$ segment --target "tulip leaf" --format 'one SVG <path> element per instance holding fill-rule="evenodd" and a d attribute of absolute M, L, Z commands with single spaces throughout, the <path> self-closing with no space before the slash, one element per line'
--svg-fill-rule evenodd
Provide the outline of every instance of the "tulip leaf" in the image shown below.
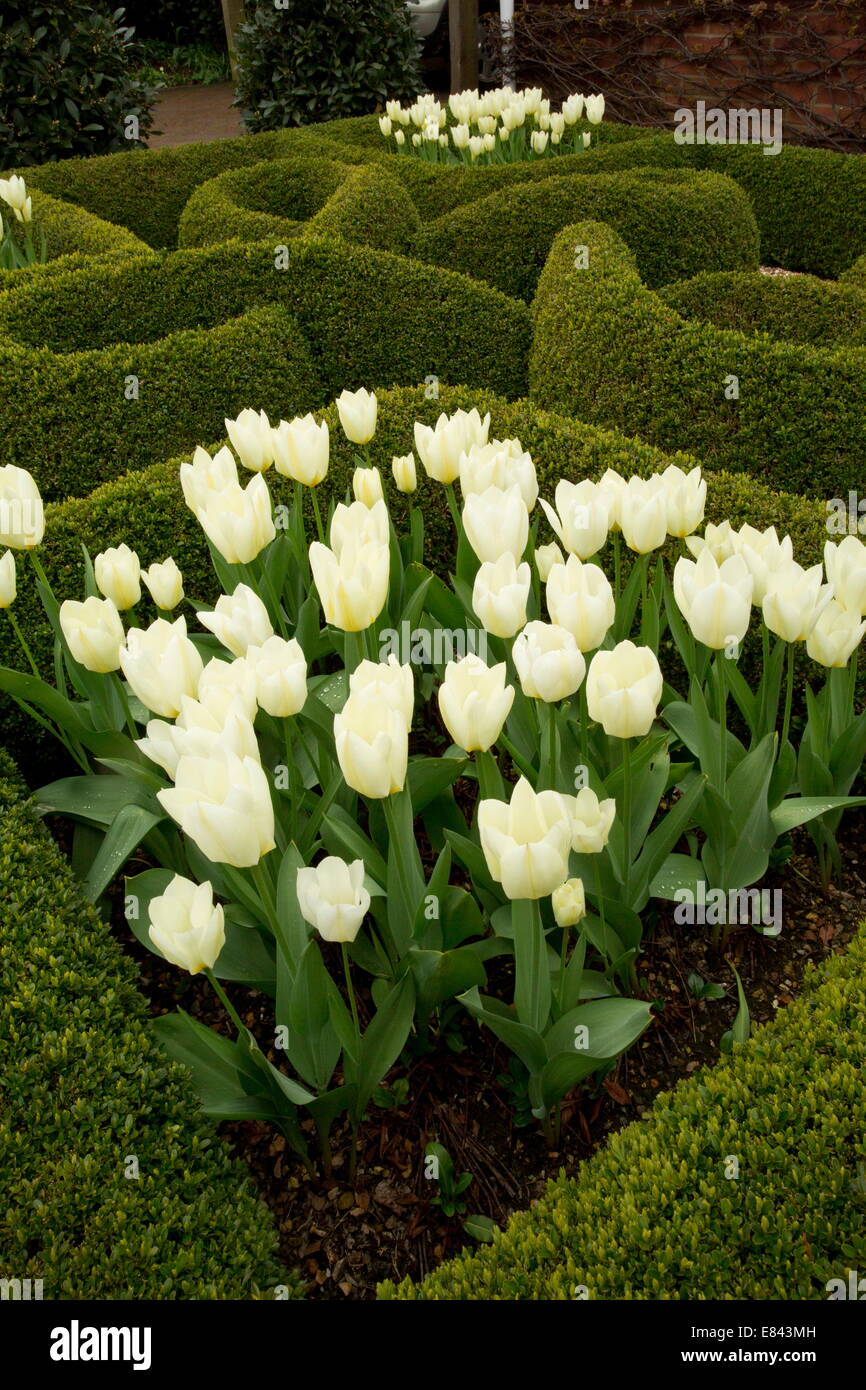
<path fill-rule="evenodd" d="M 477 954 L 467 947 L 444 952 L 423 950 L 413 947 L 408 954 L 409 964 L 415 979 L 418 1013 L 423 1024 L 432 1012 L 442 1003 L 473 987 L 486 984 L 486 973 L 483 965 Z"/>
<path fill-rule="evenodd" d="M 327 974 L 317 942 L 311 939 L 305 949 L 292 985 L 287 1017 L 288 1027 L 287 1054 L 293 1066 L 301 1076 L 319 1091 L 326 1089 L 331 1079 L 341 1051 L 341 1043 L 332 1025 L 329 995 L 330 978 Z"/>
<path fill-rule="evenodd" d="M 79 707 L 51 685 L 34 675 L 30 675 L 0 666 L 0 689 L 16 699 L 25 701 L 43 711 L 50 719 L 77 738 L 86 730 L 78 712 Z"/>
<path fill-rule="evenodd" d="M 846 727 L 833 744 L 829 756 L 829 767 L 838 789 L 847 791 L 854 777 L 859 771 L 866 756 L 866 708 Z"/>
<path fill-rule="evenodd" d="M 652 1019 L 651 1005 L 639 1000 L 611 997 L 591 1000 L 576 1007 L 564 1015 L 545 1033 L 544 1040 L 547 1056 L 552 1059 L 562 1052 L 588 1053 L 593 1058 L 611 1059 L 617 1057 L 638 1038 Z"/>
<path fill-rule="evenodd" d="M 503 897 L 501 887 L 495 883 L 488 869 L 485 857 L 481 848 L 471 840 L 445 826 L 444 834 L 456 857 L 470 873 L 474 885 L 479 885 L 501 901 Z"/>
<path fill-rule="evenodd" d="M 471 1015 L 486 1024 L 496 1036 L 520 1058 L 531 1074 L 541 1073 L 546 1063 L 546 1054 L 544 1041 L 540 1033 L 531 1027 L 518 1021 L 513 1009 L 490 997 L 480 995 L 476 986 L 458 998 Z"/>
<path fill-rule="evenodd" d="M 705 883 L 705 874 L 699 859 L 689 855 L 674 853 L 667 856 L 650 883 L 649 890 L 651 897 L 674 901 L 679 890 L 686 889 L 693 893 L 697 892 L 698 884 Z"/>
<path fill-rule="evenodd" d="M 85 892 L 91 902 L 97 901 L 132 853 L 144 840 L 149 830 L 165 818 L 165 813 L 160 809 L 156 812 L 134 805 L 127 805 L 120 810 L 108 829 L 97 854 L 92 863 L 85 882 Z"/>
<path fill-rule="evenodd" d="M 415 985 L 411 974 L 406 974 L 391 990 L 367 1027 L 362 1037 L 355 1116 L 360 1120 L 375 1089 L 383 1080 L 405 1045 L 413 1021 L 415 1009 Z"/>
<path fill-rule="evenodd" d="M 292 976 L 296 973 L 307 949 L 310 938 L 310 930 L 300 910 L 297 895 L 297 873 L 304 865 L 304 861 L 296 845 L 292 842 L 284 852 L 277 879 L 276 901 L 278 928 L 277 933 L 279 954 L 285 958 L 287 966 Z"/>
<path fill-rule="evenodd" d="M 469 938 L 481 936 L 484 931 L 484 919 L 479 905 L 471 894 L 458 886 L 449 885 L 440 899 L 440 907 L 443 936 L 443 948 L 454 949 Z"/>
<path fill-rule="evenodd" d="M 825 814 L 830 811 L 866 804 L 866 797 L 826 796 L 788 798 L 771 811 L 771 820 L 777 834 L 783 834 L 795 827 Z"/>
<path fill-rule="evenodd" d="M 461 774 L 466 766 L 467 760 L 465 756 L 425 757 L 413 759 L 408 766 L 408 785 L 415 814 L 419 814 L 433 800 L 453 784 Z"/>
<path fill-rule="evenodd" d="M 426 892 L 416 911 L 412 935 L 413 941 L 423 949 L 441 950 L 443 933 L 442 918 L 442 902 L 448 886 L 452 860 L 451 847 L 446 844 L 438 856 L 437 861 L 426 887 Z M 428 905 L 431 900 L 436 909 L 435 915 L 431 916 L 428 910 Z"/>
<path fill-rule="evenodd" d="M 379 883 L 384 884 L 387 878 L 387 867 L 384 859 L 372 841 L 362 831 L 355 820 L 340 805 L 332 805 L 322 823 L 321 834 L 329 853 L 340 855 L 349 855 L 353 859 L 361 858 L 368 870 Z"/>
<path fill-rule="evenodd" d="M 124 807 L 132 805 L 148 810 L 161 819 L 165 814 L 157 801 L 135 779 L 118 775 L 85 774 L 80 776 L 63 778 L 39 788 L 34 794 L 42 813 L 55 812 L 109 827 Z"/>
<path fill-rule="evenodd" d="M 703 793 L 706 783 L 705 777 L 699 776 L 682 793 L 661 821 L 647 837 L 632 872 L 632 901 L 630 905 L 636 911 L 641 911 L 650 895 L 649 886 L 670 852 L 692 821 L 694 810 Z"/>

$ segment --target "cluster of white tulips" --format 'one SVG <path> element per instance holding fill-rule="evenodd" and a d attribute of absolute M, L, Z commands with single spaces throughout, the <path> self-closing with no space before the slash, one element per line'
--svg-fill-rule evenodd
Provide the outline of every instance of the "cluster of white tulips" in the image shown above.
<path fill-rule="evenodd" d="M 833 860 L 834 830 L 866 748 L 866 716 L 854 717 L 854 655 L 866 631 L 866 546 L 854 536 L 826 546 L 825 563 L 805 570 L 776 530 L 703 524 L 707 489 L 700 469 L 556 483 L 551 500 L 540 498 L 535 461 L 517 438 L 490 438 L 491 416 L 463 410 L 414 427 L 414 450 L 390 460 L 393 482 L 409 501 L 410 535 L 397 535 L 371 449 L 378 423 L 375 394 L 345 391 L 336 404 L 343 432 L 357 450 L 351 500 L 331 495 L 325 519 L 316 494 L 330 469 L 328 422 L 309 417 L 276 423 L 250 409 L 225 424 L 231 445 L 181 465 L 182 494 L 204 530 L 223 592 L 214 604 L 174 616 L 185 597 L 183 576 L 171 556 L 147 568 L 125 543 L 88 561 L 86 598 L 56 603 L 36 551 L 43 529 L 38 490 L 27 472 L 0 468 L 0 605 L 15 600 L 15 549 L 29 551 L 75 699 L 42 681 L 17 624 L 33 673 L 0 671 L 0 686 L 56 732 L 82 768 L 89 824 L 105 809 L 106 843 L 87 881 L 97 897 L 125 856 L 142 843 L 161 867 L 129 881 L 140 939 L 187 971 L 205 971 L 231 1012 L 220 979 L 273 977 L 277 1025 L 291 1021 L 287 1073 L 258 1054 L 251 1074 L 246 1031 L 238 1021 L 238 1054 L 214 1113 L 250 1114 L 249 1090 L 303 1153 L 298 1111 L 306 1105 L 323 1135 L 342 1109 L 356 1129 L 371 1094 L 415 1027 L 426 1028 L 450 996 L 516 1049 L 527 1068 L 533 1108 L 550 1133 L 562 1095 L 629 1045 L 649 1021 L 649 1006 L 620 992 L 633 985 L 645 903 L 700 881 L 729 891 L 760 880 L 778 835 L 808 821 L 827 865 Z M 421 684 L 410 661 L 382 655 L 382 635 L 404 625 L 480 633 L 485 650 L 438 663 Z M 420 479 L 441 490 L 455 527 L 450 586 L 422 564 Z M 828 672 L 823 689 L 812 692 L 799 755 L 790 742 L 795 644 Z M 413 741 L 419 687 L 430 694 L 452 745 L 439 755 Z M 482 996 L 486 958 L 514 954 L 514 1004 Z M 351 965 L 378 979 L 373 1044 L 361 1030 Z M 763 669 L 750 683 L 736 663 L 755 609 L 761 614 Z M 204 1045 L 185 1017 L 164 1026 L 166 1044 L 194 1058 Z M 82 796 L 63 781 L 39 792 L 45 805 L 77 815 Z M 477 781 L 476 809 L 467 823 L 452 790 L 459 776 Z M 314 934 L 341 949 L 345 992 L 334 983 Z M 293 506 L 275 509 L 266 478 L 270 469 L 292 482 Z M 147 626 L 135 620 L 144 584 L 159 613 Z M 686 833 L 704 837 L 695 856 L 675 852 Z M 420 827 L 437 859 L 431 874 L 418 849 Z M 589 1028 L 589 1051 L 573 1052 L 576 1025 Z M 454 859 L 472 882 L 471 892 L 451 882 Z M 665 678 L 658 658 L 664 642 L 677 654 Z M 306 537 L 304 498 L 310 497 L 317 537 Z M 738 733 L 727 727 L 728 700 L 738 708 Z M 781 736 L 776 726 L 788 662 Z M 667 573 L 666 548 L 682 551 Z M 20 529 L 25 502 L 35 526 Z M 599 560 L 610 543 L 612 574 Z M 93 775 L 94 760 L 115 776 Z"/>
<path fill-rule="evenodd" d="M 604 118 L 605 96 L 571 94 L 556 112 L 538 88 L 517 91 L 507 87 L 480 93 L 474 89 L 451 95 L 444 106 L 433 94 L 422 94 L 409 106 L 390 100 L 379 120 L 380 130 L 398 152 L 414 154 L 435 162 L 456 163 L 499 163 L 573 152 L 590 147 L 593 132 L 587 126 L 598 126 Z"/>
<path fill-rule="evenodd" d="M 0 269 L 17 269 L 45 259 L 45 243 L 43 237 L 38 250 L 34 243 L 32 227 L 32 198 L 28 193 L 24 179 L 19 175 L 13 174 L 6 178 L 0 178 L 0 200 L 12 213 L 12 221 L 4 227 L 4 218 L 0 214 Z M 20 239 L 15 233 L 16 225 L 22 232 Z"/>

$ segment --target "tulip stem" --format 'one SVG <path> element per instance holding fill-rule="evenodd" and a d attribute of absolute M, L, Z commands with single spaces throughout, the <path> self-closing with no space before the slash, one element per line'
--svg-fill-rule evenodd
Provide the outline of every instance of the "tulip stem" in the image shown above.
<path fill-rule="evenodd" d="M 615 531 L 613 535 L 614 563 L 614 590 L 615 604 L 618 611 L 621 589 L 621 541 L 619 531 Z"/>
<path fill-rule="evenodd" d="M 314 485 L 311 489 L 313 506 L 318 538 L 321 543 L 325 544 L 325 533 L 318 498 L 317 489 Z"/>
<path fill-rule="evenodd" d="M 350 1005 L 356 1042 L 356 1066 L 360 1069 L 361 1049 L 361 1031 L 356 999 L 351 972 L 351 967 L 347 944 L 344 940 L 341 944 L 341 950 L 346 987 Z M 359 1117 L 355 1116 L 352 1122 L 352 1143 L 348 1176 L 350 1181 L 354 1179 L 357 1167 L 358 1149 L 357 1138 Z"/>
<path fill-rule="evenodd" d="M 446 483 L 445 488 L 447 501 L 458 539 L 461 533 L 461 517 L 454 490 L 453 483 Z"/>
<path fill-rule="evenodd" d="M 52 589 L 40 560 L 39 560 L 35 550 L 31 550 L 26 553 L 28 553 L 37 576 L 49 593 L 53 595 Z"/>
<path fill-rule="evenodd" d="M 791 716 L 793 692 L 794 668 L 794 643 L 788 643 L 787 656 L 787 677 L 781 748 L 788 740 Z"/>
<path fill-rule="evenodd" d="M 204 972 L 237 1031 L 240 1038 L 244 1037 L 247 1030 L 222 987 L 213 972 L 212 968 L 208 967 Z"/>
<path fill-rule="evenodd" d="M 717 658 L 720 742 L 719 749 L 719 760 L 720 776 L 719 789 L 724 797 L 727 778 L 727 737 L 726 720 L 727 686 L 725 662 L 726 658 L 721 650 Z"/>
<path fill-rule="evenodd" d="M 7 616 L 12 626 L 16 636 L 28 660 L 31 670 L 36 677 L 41 679 L 40 672 L 20 627 L 11 609 L 6 609 Z"/>
<path fill-rule="evenodd" d="M 630 875 L 631 863 L 631 819 L 632 785 L 630 746 L 630 740 L 625 738 L 622 745 L 623 793 L 623 808 L 622 812 L 624 853 L 623 857 L 624 879 L 624 886 L 627 886 Z"/>
<path fill-rule="evenodd" d="M 251 869 L 254 884 L 260 898 L 266 919 L 272 931 L 277 935 L 279 922 L 276 901 L 269 878 L 268 873 L 260 859 Z"/>
<path fill-rule="evenodd" d="M 138 737 L 138 729 L 133 719 L 128 699 L 121 680 L 117 672 L 111 672 L 112 676 L 118 692 L 126 723 L 131 738 L 134 742 Z"/>
<path fill-rule="evenodd" d="M 501 731 L 497 741 L 508 754 L 512 761 L 522 774 L 531 782 L 535 780 L 536 773 L 530 762 L 528 762 L 505 734 Z"/>
<path fill-rule="evenodd" d="M 588 773 L 588 731 L 589 717 L 585 678 L 579 689 L 580 733 L 581 759 L 584 770 Z"/>
<path fill-rule="evenodd" d="M 566 972 L 568 948 L 570 936 L 570 927 L 564 926 L 562 930 L 560 982 L 559 995 L 559 1004 L 560 1014 L 564 1013 L 564 1006 L 566 979 Z"/>

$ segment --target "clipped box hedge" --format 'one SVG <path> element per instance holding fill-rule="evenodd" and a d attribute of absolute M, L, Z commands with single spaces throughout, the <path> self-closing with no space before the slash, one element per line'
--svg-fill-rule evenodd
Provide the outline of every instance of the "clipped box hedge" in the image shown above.
<path fill-rule="evenodd" d="M 0 297 L 0 404 L 5 462 L 32 468 L 46 498 L 79 495 L 130 467 L 146 467 L 223 430 L 223 419 L 247 404 L 287 418 L 315 408 L 347 386 L 421 383 L 430 375 L 515 396 L 525 394 L 531 326 L 528 308 L 491 288 L 451 272 L 341 240 L 309 237 L 288 242 L 278 270 L 274 242 L 240 243 L 107 263 L 48 278 L 29 276 Z M 126 399 L 127 377 L 139 377 L 139 399 Z"/>
<path fill-rule="evenodd" d="M 425 260 L 475 276 L 516 297 L 531 301 L 550 246 L 563 227 L 590 218 L 612 226 L 633 250 L 646 283 L 655 287 L 701 271 L 758 268 L 758 231 L 749 200 L 734 181 L 710 173 L 646 168 L 591 177 L 553 177 L 522 182 L 465 205 L 425 225 L 415 241 L 414 254 Z M 552 168 L 558 161 L 544 161 Z"/>
<path fill-rule="evenodd" d="M 863 1176 L 866 1149 L 866 925 L 846 952 L 807 972 L 803 994 L 728 1056 L 658 1096 L 649 1114 L 618 1133 L 571 1178 L 561 1173 L 534 1207 L 515 1216 L 492 1243 L 439 1266 L 420 1285 L 385 1283 L 379 1297 L 406 1300 L 826 1300 L 828 1281 L 866 1266 Z M 730 1155 L 738 1159 L 739 1175 L 731 1178 Z"/>
<path fill-rule="evenodd" d="M 473 407 L 492 411 L 491 438 L 519 437 L 536 462 L 542 495 L 551 498 L 558 478 L 600 477 L 607 469 L 646 476 L 673 461 L 688 469 L 696 461 L 680 453 L 667 454 L 639 440 L 546 412 L 526 400 L 510 402 L 490 392 L 462 387 L 444 389 L 432 400 L 421 387 L 378 391 L 379 419 L 370 454 L 382 473 L 388 503 L 398 529 L 406 525 L 407 499 L 391 485 L 390 459 L 411 447 L 414 420 L 434 423 L 440 412 Z M 75 498 L 46 508 L 46 533 L 39 555 L 60 598 L 83 597 L 82 542 L 92 553 L 125 542 L 135 548 L 144 566 L 173 555 L 183 573 L 186 593 L 200 602 L 213 602 L 219 594 L 204 535 L 182 497 L 176 460 L 131 473 L 94 491 L 89 497 Z M 708 474 L 707 519 L 766 527 L 772 525 L 792 536 L 797 558 L 806 565 L 820 562 L 827 533 L 820 503 L 772 490 L 759 481 L 722 471 Z M 8 700 L 0 695 L 0 741 L 12 749 L 33 784 L 56 776 L 57 745 Z M 422 478 L 416 501 L 424 507 L 428 564 L 446 577 L 453 562 L 453 529 L 441 486 Z M 52 638 L 33 587 L 31 568 L 22 558 L 15 612 L 43 671 L 51 673 Z M 329 422 L 332 446 L 330 471 L 320 490 L 324 504 L 328 498 L 342 499 L 350 487 L 355 450 L 342 433 L 334 406 L 322 412 Z M 265 475 L 275 504 L 291 502 L 291 484 L 271 470 Z M 21 664 L 10 632 L 4 658 L 12 664 Z"/>
<path fill-rule="evenodd" d="M 534 306 L 535 329 L 530 366 L 530 395 L 543 407 L 635 434 L 662 447 L 679 447 L 697 455 L 706 466 L 755 473 L 791 491 L 835 497 L 859 485 L 866 440 L 866 355 L 862 349 L 819 348 L 719 329 L 683 318 L 640 279 L 634 254 L 610 226 L 585 221 L 560 233 L 542 273 Z M 575 266 L 575 245 L 588 247 L 588 267 Z"/>
<path fill-rule="evenodd" d="M 664 286 L 658 296 L 682 317 L 712 324 L 716 328 L 747 333 L 764 333 L 787 342 L 826 347 L 866 347 L 866 293 L 853 282 L 828 282 L 809 276 L 768 276 L 757 272 L 707 272 Z"/>
<path fill-rule="evenodd" d="M 3 1173 L 0 1248 L 4 1277 L 42 1279 L 45 1300 L 249 1299 L 300 1294 L 298 1280 L 279 1269 L 273 1222 L 240 1163 L 231 1159 L 202 1113 L 185 1070 L 167 1059 L 149 1029 L 145 1003 L 135 987 L 135 969 L 84 896 L 69 867 L 32 805 L 8 757 L 0 752 L 0 1028 L 6 1047 L 0 1086 L 0 1167 Z"/>

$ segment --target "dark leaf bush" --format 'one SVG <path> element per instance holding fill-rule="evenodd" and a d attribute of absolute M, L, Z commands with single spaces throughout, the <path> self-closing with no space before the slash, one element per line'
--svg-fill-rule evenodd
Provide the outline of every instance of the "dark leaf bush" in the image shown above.
<path fill-rule="evenodd" d="M 4 0 L 0 12 L 0 167 L 19 167 L 33 163 L 140 147 L 152 123 L 153 90 L 131 74 L 135 40 L 120 11 L 78 0 Z"/>
<path fill-rule="evenodd" d="M 259 4 L 238 31 L 237 46 L 240 71 L 237 104 L 243 108 L 246 127 L 255 132 L 367 113 L 389 99 L 405 100 L 417 94 L 422 85 L 418 60 L 419 47 L 402 0 L 284 0 L 285 9 L 266 3 Z"/>

